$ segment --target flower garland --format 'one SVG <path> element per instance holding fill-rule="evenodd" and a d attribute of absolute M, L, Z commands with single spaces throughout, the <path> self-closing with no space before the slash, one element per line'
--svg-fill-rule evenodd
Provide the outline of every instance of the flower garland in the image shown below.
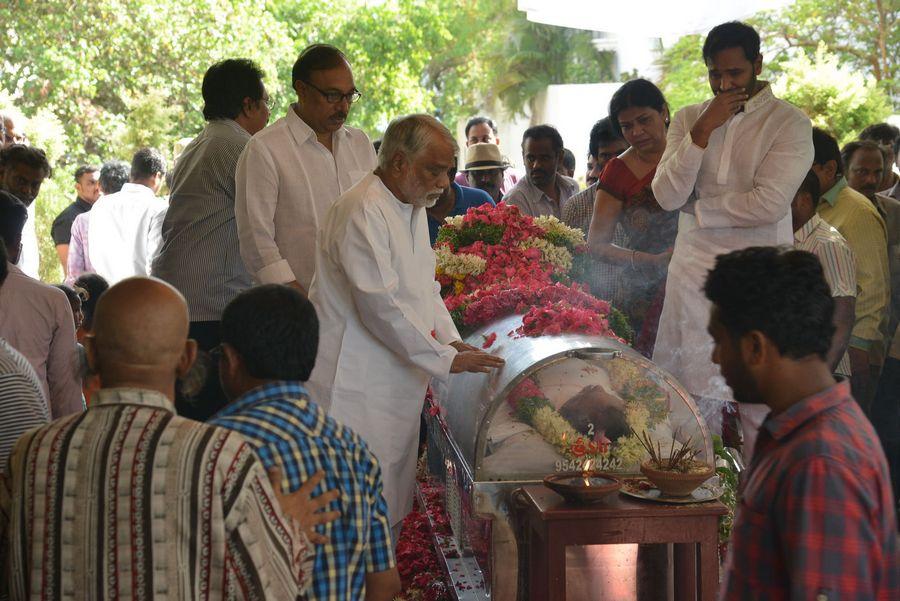
<path fill-rule="evenodd" d="M 582 230 L 569 227 L 554 217 L 531 217 L 520 213 L 518 207 L 501 203 L 495 207 L 487 205 L 471 209 L 464 215 L 447 218 L 439 231 L 436 246 L 436 274 L 444 300 L 458 328 L 465 331 L 513 313 L 523 314 L 523 325 L 515 333 L 520 336 L 552 335 L 567 332 L 630 339 L 631 333 L 623 316 L 607 303 L 591 295 L 584 286 L 571 280 L 575 258 L 584 254 L 585 242 Z"/>

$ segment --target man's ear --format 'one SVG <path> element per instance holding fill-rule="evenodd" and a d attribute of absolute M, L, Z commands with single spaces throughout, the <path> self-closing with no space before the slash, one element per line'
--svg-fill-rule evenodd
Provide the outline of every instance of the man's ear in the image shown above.
<path fill-rule="evenodd" d="M 742 336 L 740 342 L 742 359 L 744 364 L 752 368 L 760 365 L 764 363 L 771 351 L 770 347 L 771 341 L 761 332 L 757 330 L 752 330 Z"/>
<path fill-rule="evenodd" d="M 183 379 L 187 375 L 197 358 L 197 342 L 192 339 L 186 339 L 185 346 L 178 364 L 176 368 L 176 374 L 179 379 Z"/>
<path fill-rule="evenodd" d="M 754 62 L 754 71 L 757 76 L 761 74 L 763 58 L 762 54 L 760 53 Z"/>

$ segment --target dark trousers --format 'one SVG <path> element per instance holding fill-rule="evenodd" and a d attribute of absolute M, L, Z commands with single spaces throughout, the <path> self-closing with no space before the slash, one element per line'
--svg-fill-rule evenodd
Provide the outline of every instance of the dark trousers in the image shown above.
<path fill-rule="evenodd" d="M 881 375 L 876 394 L 871 407 L 870 414 L 871 420 L 879 437 L 889 465 L 891 480 L 898 512 L 898 520 L 900 520 L 900 359 L 888 358 L 885 362 Z"/>
<path fill-rule="evenodd" d="M 206 421 L 225 406 L 228 402 L 219 380 L 218 363 L 210 356 L 209 351 L 221 344 L 220 321 L 203 321 L 199 322 L 190 322 L 188 335 L 198 343 L 198 358 L 191 374 L 177 387 L 175 407 L 178 415 L 201 422 Z M 198 383 L 189 381 L 193 379 L 199 379 Z M 188 394 L 185 389 L 191 389 Z"/>

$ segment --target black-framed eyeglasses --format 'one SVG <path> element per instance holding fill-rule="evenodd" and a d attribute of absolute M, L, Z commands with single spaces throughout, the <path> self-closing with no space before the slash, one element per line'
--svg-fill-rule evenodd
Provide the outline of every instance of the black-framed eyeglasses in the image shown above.
<path fill-rule="evenodd" d="M 327 91 L 323 90 L 306 80 L 301 80 L 305 84 L 311 87 L 322 95 L 328 104 L 336 104 L 345 99 L 351 104 L 359 100 L 362 95 L 361 92 L 355 89 L 350 92 L 345 94 L 338 91 Z"/>

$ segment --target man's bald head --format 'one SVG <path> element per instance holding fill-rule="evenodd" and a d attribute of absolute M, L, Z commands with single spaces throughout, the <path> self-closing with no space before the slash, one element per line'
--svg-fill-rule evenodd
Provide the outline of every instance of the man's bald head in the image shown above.
<path fill-rule="evenodd" d="M 104 387 L 128 385 L 137 387 L 174 389 L 175 376 L 183 376 L 193 361 L 196 346 L 188 341 L 188 309 L 183 296 L 169 284 L 153 278 L 137 277 L 124 280 L 111 287 L 99 300 L 95 312 L 92 337 L 90 341 L 89 356 L 92 366 L 99 373 Z"/>

